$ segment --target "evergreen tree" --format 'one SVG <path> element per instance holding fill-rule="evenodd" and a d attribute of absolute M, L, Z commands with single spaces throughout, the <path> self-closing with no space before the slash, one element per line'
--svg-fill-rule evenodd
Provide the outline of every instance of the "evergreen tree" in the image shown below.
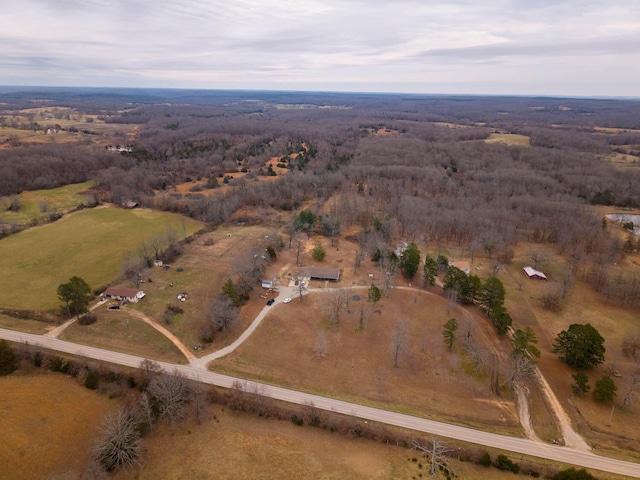
<path fill-rule="evenodd" d="M 425 285 L 429 286 L 433 286 L 435 283 L 435 279 L 438 274 L 438 267 L 436 261 L 430 256 L 426 254 L 424 265 L 424 281 Z"/>
<path fill-rule="evenodd" d="M 584 396 L 591 388 L 589 384 L 588 385 L 589 380 L 588 376 L 583 372 L 577 372 L 576 374 L 572 375 L 572 377 L 575 383 L 571 385 L 572 390 L 575 396 Z"/>
<path fill-rule="evenodd" d="M 553 353 L 560 353 L 560 359 L 570 366 L 580 369 L 585 369 L 594 367 L 603 362 L 605 352 L 604 339 L 594 327 L 589 324 L 571 324 L 567 330 L 561 331 L 557 336 L 553 348 Z"/>
<path fill-rule="evenodd" d="M 408 280 L 413 280 L 419 268 L 420 264 L 420 253 L 418 248 L 415 243 L 411 243 L 403 253 L 402 257 L 401 266 L 402 272 L 404 277 Z"/>
<path fill-rule="evenodd" d="M 613 380 L 610 376 L 606 375 L 600 379 L 596 381 L 595 386 L 593 393 L 594 399 L 599 402 L 608 402 L 612 401 L 616 393 L 617 388 Z"/>
<path fill-rule="evenodd" d="M 445 344 L 451 352 L 454 341 L 456 337 L 456 332 L 458 328 L 458 324 L 456 318 L 451 318 L 444 324 L 444 328 L 442 333 L 443 335 Z"/>
<path fill-rule="evenodd" d="M 18 359 L 15 353 L 9 344 L 4 340 L 0 340 L 0 376 L 8 375 L 17 369 L 18 365 Z"/>

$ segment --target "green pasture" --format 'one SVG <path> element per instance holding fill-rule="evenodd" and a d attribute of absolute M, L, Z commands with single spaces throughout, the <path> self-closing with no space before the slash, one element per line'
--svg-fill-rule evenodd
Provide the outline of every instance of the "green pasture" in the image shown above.
<path fill-rule="evenodd" d="M 102 287 L 120 277 L 123 252 L 136 252 L 140 245 L 147 241 L 155 234 L 164 234 L 169 226 L 181 237 L 185 234 L 190 235 L 200 228 L 200 223 L 176 214 L 140 209 L 129 210 L 113 207 L 108 208 L 101 207 L 80 211 L 64 217 L 56 222 L 27 230 L 0 240 L 0 307 L 36 310 L 54 309 L 60 304 L 56 292 L 57 286 L 76 275 L 85 279 L 92 289 Z"/>
<path fill-rule="evenodd" d="M 29 223 L 35 220 L 43 219 L 46 215 L 42 212 L 41 205 L 46 203 L 52 211 L 55 210 L 61 213 L 66 213 L 76 208 L 81 204 L 86 202 L 83 193 L 93 186 L 93 181 L 80 183 L 52 189 L 23 192 L 17 195 L 23 207 L 18 212 L 6 211 L 11 201 L 11 197 L 0 197 L 0 209 L 3 210 L 1 216 L 4 222 Z"/>

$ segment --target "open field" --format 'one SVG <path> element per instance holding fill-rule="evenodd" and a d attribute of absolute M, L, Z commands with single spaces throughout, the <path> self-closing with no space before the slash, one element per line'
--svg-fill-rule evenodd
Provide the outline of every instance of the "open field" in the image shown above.
<path fill-rule="evenodd" d="M 249 478 L 259 480 L 337 479 L 344 480 L 408 480 L 428 477 L 427 463 L 418 453 L 406 448 L 381 444 L 359 438 L 352 438 L 307 426 L 299 427 L 287 421 L 267 420 L 244 414 L 236 414 L 217 406 L 210 406 L 207 410 L 208 419 L 199 426 L 192 422 L 176 428 L 162 425 L 144 439 L 147 452 L 144 464 L 129 471 L 121 471 L 113 477 L 118 480 L 132 479 L 181 478 L 223 478 L 229 480 L 243 480 Z M 500 480 L 520 478 L 512 474 L 451 459 L 450 464 L 458 478 L 468 480 L 484 480 L 488 478 Z"/>
<path fill-rule="evenodd" d="M 528 136 L 519 134 L 499 133 L 493 133 L 484 141 L 487 143 L 501 143 L 505 144 L 509 146 L 530 146 L 530 139 Z"/>
<path fill-rule="evenodd" d="M 46 323 L 34 320 L 20 319 L 6 315 L 0 314 L 0 327 L 29 333 L 42 334 L 46 333 L 49 330 L 50 326 Z"/>
<path fill-rule="evenodd" d="M 116 406 L 116 402 L 83 387 L 75 380 L 60 374 L 46 373 L 20 375 L 14 374 L 7 377 L 0 377 L 0 416 L 2 423 L 2 447 L 0 451 L 0 478 L 51 478 L 71 472 L 76 475 L 82 472 L 90 459 L 90 451 L 97 432 L 96 428 L 104 415 Z M 78 478 L 74 476 L 60 478 Z"/>
<path fill-rule="evenodd" d="M 105 309 L 96 310 L 98 319 L 94 324 L 84 326 L 75 322 L 64 331 L 60 338 L 78 343 L 137 355 L 153 359 L 166 361 L 174 363 L 187 363 L 183 354 L 165 337 L 159 332 L 135 317 L 128 315 L 125 308 L 118 311 L 113 311 Z"/>
<path fill-rule="evenodd" d="M 80 205 L 86 202 L 83 193 L 93 186 L 93 182 L 89 181 L 80 183 L 52 189 L 20 192 L 17 196 L 23 206 L 18 212 L 8 211 L 3 212 L 2 219 L 6 222 L 27 223 L 41 219 L 46 216 L 42 211 L 41 205 L 45 203 L 50 210 L 65 213 L 76 208 Z M 0 199 L 0 208 L 5 211 L 11 200 L 8 196 Z"/>
<path fill-rule="evenodd" d="M 56 292 L 57 286 L 75 275 L 82 277 L 94 289 L 108 284 L 120 276 L 120 268 L 123 253 L 136 251 L 139 246 L 155 234 L 164 234 L 169 226 L 180 236 L 191 234 L 200 228 L 199 222 L 173 214 L 142 209 L 127 210 L 118 208 L 99 208 L 80 211 L 64 217 L 56 222 L 27 230 L 3 239 L 0 243 L 0 256 L 3 260 L 3 274 L 0 278 L 0 305 L 7 308 L 39 310 L 55 309 L 59 304 Z"/>

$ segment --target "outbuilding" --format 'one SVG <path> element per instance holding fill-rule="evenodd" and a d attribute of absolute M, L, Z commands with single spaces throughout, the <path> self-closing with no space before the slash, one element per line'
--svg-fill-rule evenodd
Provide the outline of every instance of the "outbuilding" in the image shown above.
<path fill-rule="evenodd" d="M 542 280 L 546 281 L 547 280 L 547 276 L 542 272 L 535 269 L 529 266 L 527 266 L 523 268 L 523 269 L 525 276 L 529 279 Z"/>
<path fill-rule="evenodd" d="M 102 295 L 107 298 L 116 299 L 121 301 L 125 300 L 131 303 L 136 303 L 145 296 L 144 291 L 136 289 L 125 288 L 119 287 L 108 287 Z"/>

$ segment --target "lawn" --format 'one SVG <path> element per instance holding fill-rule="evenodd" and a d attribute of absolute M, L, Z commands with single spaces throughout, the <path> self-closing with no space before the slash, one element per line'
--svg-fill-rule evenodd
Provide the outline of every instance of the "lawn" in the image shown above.
<path fill-rule="evenodd" d="M 139 319 L 127 315 L 126 308 L 116 311 L 112 311 L 103 307 L 97 311 L 98 320 L 94 324 L 85 326 L 81 325 L 76 322 L 67 328 L 63 333 L 60 338 L 74 342 L 110 350 L 132 354 L 152 359 L 176 363 L 186 363 L 186 360 L 180 351 L 165 337 L 159 332 Z"/>
<path fill-rule="evenodd" d="M 105 286 L 120 276 L 122 257 L 125 252 L 135 252 L 139 246 L 155 234 L 164 234 L 169 226 L 180 236 L 191 234 L 200 228 L 200 223 L 175 214 L 141 209 L 127 210 L 114 207 L 100 207 L 93 209 L 86 209 L 64 217 L 56 222 L 27 230 L 0 240 L 0 255 L 3 273 L 0 277 L 0 307 L 36 310 L 54 309 L 60 304 L 56 292 L 57 287 L 75 275 L 82 277 L 93 289 Z"/>

